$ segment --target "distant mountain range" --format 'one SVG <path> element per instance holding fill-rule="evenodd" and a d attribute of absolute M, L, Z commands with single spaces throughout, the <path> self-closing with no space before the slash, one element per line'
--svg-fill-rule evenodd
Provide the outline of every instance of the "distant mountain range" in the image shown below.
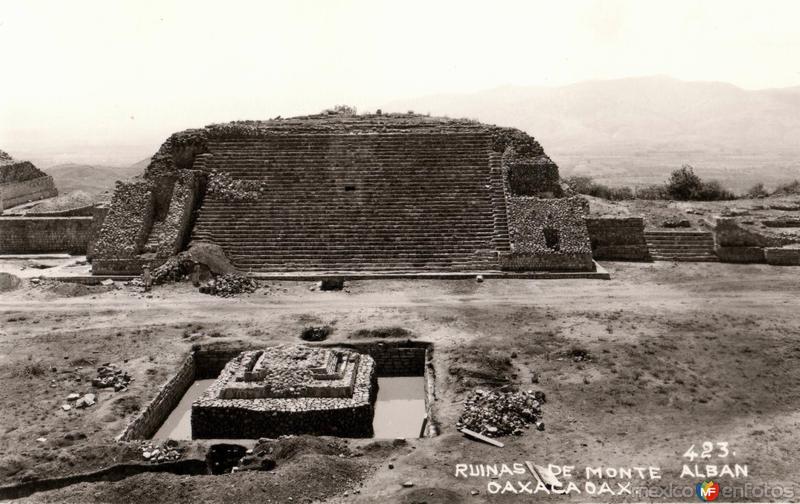
<path fill-rule="evenodd" d="M 388 103 L 383 109 L 473 118 L 485 122 L 520 128 L 538 139 L 546 151 L 560 166 L 562 175 L 588 175 L 606 183 L 633 186 L 662 182 L 670 171 L 690 162 L 703 177 L 718 179 L 732 190 L 743 191 L 758 181 L 773 185 L 800 177 L 800 87 L 760 90 L 745 90 L 730 84 L 714 82 L 689 82 L 657 76 L 586 82 L 560 87 L 529 87 L 507 86 L 470 94 L 446 94 Z"/>
<path fill-rule="evenodd" d="M 53 177 L 56 186 L 62 195 L 72 191 L 79 190 L 94 194 L 113 189 L 116 181 L 143 174 L 144 170 L 151 160 L 147 158 L 132 165 L 123 167 L 79 164 L 60 164 L 46 168 L 45 172 Z"/>
<path fill-rule="evenodd" d="M 475 118 L 485 122 L 518 127 L 540 140 L 546 150 L 608 151 L 617 150 L 723 150 L 733 152 L 800 151 L 800 87 L 763 90 L 745 90 L 730 84 L 714 82 L 689 82 L 658 76 L 598 81 L 588 81 L 561 87 L 527 87 L 507 86 L 471 94 L 430 96 L 417 99 L 392 102 L 386 106 L 387 110 L 413 110 L 417 112 Z"/>

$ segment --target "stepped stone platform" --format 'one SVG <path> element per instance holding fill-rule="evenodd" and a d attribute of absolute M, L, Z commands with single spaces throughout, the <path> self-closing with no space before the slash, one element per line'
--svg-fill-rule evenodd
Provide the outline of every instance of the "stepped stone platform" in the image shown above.
<path fill-rule="evenodd" d="M 268 194 L 256 201 L 226 201 L 224 197 L 206 197 L 191 239 L 221 245 L 233 264 L 239 269 L 250 272 L 347 269 L 368 270 L 434 269 L 455 270 L 497 269 L 496 249 L 508 244 L 507 237 L 495 239 L 495 205 L 503 207 L 503 201 L 494 201 L 492 170 L 499 171 L 499 166 L 491 166 L 488 135 L 475 132 L 454 134 L 280 135 L 270 135 L 254 140 L 207 143 L 213 156 L 205 157 L 200 169 L 207 171 L 223 170 L 238 180 L 258 181 L 267 186 Z"/>
<path fill-rule="evenodd" d="M 695 262 L 715 262 L 719 260 L 714 251 L 714 238 L 712 232 L 692 231 L 645 231 L 645 237 L 651 256 L 655 260 Z"/>
<path fill-rule="evenodd" d="M 297 277 L 346 272 L 355 275 L 459 274 L 508 271 L 593 273 L 595 269 L 585 221 L 586 202 L 564 193 L 556 167 L 536 140 L 521 131 L 472 121 L 407 114 L 324 114 L 294 118 L 217 124 L 173 134 L 153 157 L 142 179 L 118 185 L 95 248 L 91 271 L 99 275 L 139 274 L 144 266 L 154 267 L 190 245 L 203 243 L 219 246 L 232 266 L 242 274 Z"/>
<path fill-rule="evenodd" d="M 51 177 L 36 167 L 30 161 L 17 161 L 0 149 L 0 212 L 7 209 L 26 203 L 58 196 L 58 192 Z"/>
<path fill-rule="evenodd" d="M 227 364 L 218 378 L 191 407 L 192 438 L 239 439 L 270 437 L 293 434 L 333 435 L 345 437 L 371 437 L 377 386 L 375 362 L 371 357 L 348 350 L 301 346 L 283 345 L 262 350 L 242 352 Z"/>

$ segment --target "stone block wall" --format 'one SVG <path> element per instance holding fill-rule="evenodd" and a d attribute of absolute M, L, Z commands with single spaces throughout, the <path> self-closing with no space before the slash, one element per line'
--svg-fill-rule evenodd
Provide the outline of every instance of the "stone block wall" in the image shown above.
<path fill-rule="evenodd" d="M 9 208 L 29 202 L 57 196 L 58 192 L 54 184 L 52 177 L 47 175 L 28 180 L 16 182 L 8 182 L 0 185 L 0 210 Z"/>
<path fill-rule="evenodd" d="M 647 261 L 651 260 L 644 233 L 644 220 L 640 217 L 591 217 L 586 219 L 586 223 L 594 259 L 642 261 Z"/>
<path fill-rule="evenodd" d="M 95 250 L 95 245 L 98 238 L 109 209 L 107 205 L 98 205 L 91 208 L 93 220 L 90 232 L 90 237 L 86 251 L 87 258 L 90 262 L 94 258 Z"/>
<path fill-rule="evenodd" d="M 772 265 L 791 266 L 800 266 L 800 248 L 791 248 L 787 247 L 783 248 L 775 247 L 768 247 L 764 249 L 765 262 Z"/>
<path fill-rule="evenodd" d="M 721 262 L 738 263 L 762 263 L 766 262 L 764 248 L 756 246 L 735 246 L 729 247 L 719 246 L 715 246 L 714 252 Z"/>
<path fill-rule="evenodd" d="M 343 408 L 292 411 L 276 411 L 268 412 L 232 407 L 192 408 L 192 434 L 194 438 L 233 439 L 241 439 L 276 438 L 283 435 L 306 434 L 346 437 L 372 437 L 373 431 L 374 404 L 369 403 Z"/>
<path fill-rule="evenodd" d="M 94 258 L 92 268 L 94 274 L 121 273 L 140 273 L 142 260 L 137 258 L 149 234 L 152 225 L 154 208 L 152 187 L 148 181 L 141 180 L 133 182 L 118 182 L 113 198 L 97 239 L 94 245 Z"/>
<path fill-rule="evenodd" d="M 325 344 L 320 346 L 326 346 L 346 348 L 368 355 L 373 358 L 376 364 L 377 376 L 382 377 L 424 376 L 426 359 L 431 346 L 429 343 L 409 341 L 386 342 L 353 343 L 351 344 L 345 343 Z"/>
<path fill-rule="evenodd" d="M 59 253 L 84 254 L 91 238 L 93 217 L 0 217 L 0 254 L 22 254 Z"/>
<path fill-rule="evenodd" d="M 743 263 L 763 263 L 768 262 L 765 250 L 770 247 L 779 251 L 781 246 L 788 244 L 792 241 L 777 235 L 770 235 L 767 230 L 760 231 L 756 227 L 743 224 L 736 217 L 717 217 L 714 222 L 715 253 L 722 262 Z M 782 261 L 786 254 L 781 252 L 772 252 L 773 261 Z"/>
<path fill-rule="evenodd" d="M 509 270 L 556 270 L 593 271 L 592 251 L 585 219 L 588 215 L 589 208 L 586 200 L 580 197 L 575 197 L 560 199 L 542 199 L 534 197 L 507 196 L 508 219 L 511 248 L 511 254 L 501 258 L 501 268 Z M 548 243 L 548 232 L 556 238 L 557 246 Z"/>
<path fill-rule="evenodd" d="M 118 440 L 126 441 L 138 439 L 148 439 L 154 435 L 172 411 L 195 380 L 195 363 L 193 355 L 189 355 L 181 363 L 176 374 L 165 383 L 159 390 L 155 398 L 128 424 L 123 432 L 118 436 Z"/>

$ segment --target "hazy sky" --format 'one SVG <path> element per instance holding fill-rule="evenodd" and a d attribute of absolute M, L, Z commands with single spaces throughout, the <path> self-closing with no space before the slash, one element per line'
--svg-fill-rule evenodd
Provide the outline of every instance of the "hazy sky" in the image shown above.
<path fill-rule="evenodd" d="M 662 74 L 682 79 L 727 81 L 748 89 L 800 85 L 800 1 L 669 0 L 603 1 L 350 1 L 129 1 L 0 1 L 0 147 L 18 157 L 47 161 L 104 161 L 133 162 L 152 152 L 171 131 L 220 121 L 314 112 L 341 102 L 367 109 L 398 99 L 438 93 L 467 92 L 504 85 L 561 85 L 583 80 Z"/>

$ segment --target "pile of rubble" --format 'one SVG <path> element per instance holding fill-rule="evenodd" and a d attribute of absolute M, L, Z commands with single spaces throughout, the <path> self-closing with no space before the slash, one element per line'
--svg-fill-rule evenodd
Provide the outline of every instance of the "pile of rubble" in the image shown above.
<path fill-rule="evenodd" d="M 512 434 L 521 435 L 533 423 L 538 430 L 544 430 L 544 424 L 541 420 L 542 413 L 541 407 L 545 400 L 545 394 L 540 391 L 493 391 L 489 392 L 479 389 L 468 396 L 465 405 L 465 409 L 457 423 L 457 429 L 466 428 L 489 437 L 498 437 Z"/>
<path fill-rule="evenodd" d="M 218 276 L 199 288 L 201 293 L 225 297 L 232 297 L 239 294 L 256 292 L 258 284 L 254 279 L 235 273 L 231 273 Z"/>
<path fill-rule="evenodd" d="M 207 192 L 214 197 L 227 201 L 237 202 L 240 201 L 256 201 L 266 189 L 266 182 L 240 179 L 235 179 L 228 173 L 214 170 L 210 175 L 208 179 L 208 187 Z"/>
<path fill-rule="evenodd" d="M 184 252 L 169 258 L 162 264 L 153 270 L 152 275 L 152 281 L 153 285 L 160 285 L 169 282 L 177 282 L 186 279 L 191 273 L 195 264 Z"/>
<path fill-rule="evenodd" d="M 128 373 L 121 370 L 115 366 L 109 363 L 107 363 L 100 366 L 97 371 L 97 377 L 92 380 L 92 385 L 97 388 L 109 388 L 113 387 L 116 392 L 125 391 L 130 383 L 133 379 Z"/>
<path fill-rule="evenodd" d="M 82 395 L 78 393 L 72 393 L 67 396 L 68 403 L 63 404 L 60 408 L 64 411 L 69 411 L 74 407 L 80 409 L 92 406 L 96 403 L 96 398 L 95 394 L 89 393 Z M 73 405 L 69 403 L 74 401 Z"/>
<path fill-rule="evenodd" d="M 168 440 L 160 444 L 149 441 L 142 442 L 142 443 L 139 447 L 142 453 L 142 458 L 152 463 L 158 463 L 176 461 L 182 457 L 182 450 L 176 441 L 172 440 Z"/>

